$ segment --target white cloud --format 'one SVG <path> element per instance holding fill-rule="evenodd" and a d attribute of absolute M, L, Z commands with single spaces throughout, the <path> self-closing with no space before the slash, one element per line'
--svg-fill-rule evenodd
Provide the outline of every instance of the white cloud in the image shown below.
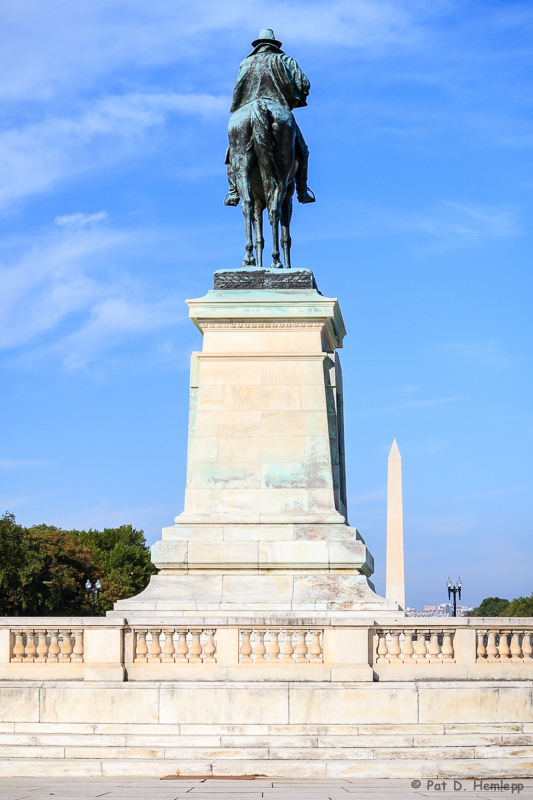
<path fill-rule="evenodd" d="M 272 26 L 289 48 L 300 43 L 381 49 L 411 41 L 419 35 L 419 26 L 413 21 L 414 12 L 423 18 L 443 4 L 436 1 L 429 10 L 423 3 L 415 8 L 405 0 L 335 0 L 326 4 L 317 0 L 256 0 L 252 5 L 246 0 L 233 0 L 232 4 L 209 0 L 182 0 L 173 4 L 163 0 L 116 0 L 111 4 L 103 0 L 50 0 L 45 4 L 36 0 L 22 1 L 3 5 L 0 29 L 0 96 L 18 99 L 22 97 L 49 99 L 58 90 L 67 91 L 71 86 L 92 87 L 107 74 L 120 71 L 172 64 L 197 52 L 207 60 L 216 48 L 237 46 L 244 56 L 250 42 L 265 25 Z"/>
<path fill-rule="evenodd" d="M 228 116 L 229 97 L 204 94 L 133 93 L 128 95 L 112 96 L 99 100 L 77 116 L 49 117 L 41 121 L 0 132 L 0 161 L 3 165 L 0 181 L 0 206 L 5 208 L 17 200 L 33 194 L 50 190 L 61 181 L 89 170 L 95 170 L 114 161 L 137 153 L 141 147 L 148 148 L 144 135 L 148 129 L 163 125 L 172 113 L 200 115 L 204 118 Z"/>
<path fill-rule="evenodd" d="M 54 220 L 55 224 L 59 226 L 70 225 L 80 227 L 89 223 L 98 221 L 109 218 L 105 210 L 100 211 L 100 212 L 89 214 L 78 212 L 68 215 L 57 216 Z"/>
<path fill-rule="evenodd" d="M 327 198 L 332 211 L 331 221 L 326 230 L 318 230 L 308 234 L 307 238 L 320 240 L 385 235 L 418 234 L 418 246 L 439 249 L 447 249 L 490 240 L 514 238 L 525 234 L 516 211 L 507 208 L 480 206 L 452 201 L 442 201 L 439 205 L 420 211 L 407 211 L 403 209 L 382 207 L 366 202 L 351 202 L 344 196 Z"/>
<path fill-rule="evenodd" d="M 21 467 L 28 467 L 53 466 L 54 462 L 47 461 L 31 460 L 0 459 L 0 468 L 7 469 L 13 469 Z"/>
<path fill-rule="evenodd" d="M 509 367 L 512 363 L 523 359 L 513 354 L 506 353 L 500 341 L 496 340 L 479 340 L 477 341 L 449 342 L 435 347 L 433 350 L 450 356 L 454 359 L 470 365 L 495 367 L 501 369 Z"/>
<path fill-rule="evenodd" d="M 377 501 L 381 502 L 387 495 L 387 490 L 385 486 L 380 488 L 361 492 L 349 498 L 349 503 L 372 503 Z"/>
<path fill-rule="evenodd" d="M 106 298 L 92 307 L 88 321 L 73 333 L 63 338 L 56 344 L 44 347 L 35 355 L 42 357 L 59 354 L 68 369 L 84 369 L 100 353 L 127 338 L 144 334 L 163 327 L 175 325 L 185 316 L 177 311 L 177 300 L 172 297 L 158 301 L 147 302 L 135 297 L 119 296 Z"/>
<path fill-rule="evenodd" d="M 473 515 L 469 514 L 461 514 L 445 513 L 413 521 L 413 526 L 416 530 L 426 534 L 444 534 L 449 535 L 469 533 L 473 533 L 478 522 L 477 518 Z"/>
<path fill-rule="evenodd" d="M 9 265 L 0 269 L 0 349 L 11 350 L 26 345 L 23 363 L 30 364 L 36 359 L 49 358 L 60 359 L 69 369 L 84 368 L 101 353 L 131 337 L 179 323 L 185 317 L 174 295 L 135 279 L 116 265 L 115 260 L 117 253 L 130 260 L 149 236 L 89 226 L 71 229 L 65 226 L 53 235 L 34 243 L 29 252 L 16 253 Z"/>
<path fill-rule="evenodd" d="M 364 417 L 390 413 L 400 411 L 406 409 L 426 407 L 436 406 L 456 402 L 462 398 L 458 396 L 451 397 L 421 400 L 404 403 L 394 404 L 389 406 L 374 408 L 357 412 L 353 412 L 352 417 Z"/>

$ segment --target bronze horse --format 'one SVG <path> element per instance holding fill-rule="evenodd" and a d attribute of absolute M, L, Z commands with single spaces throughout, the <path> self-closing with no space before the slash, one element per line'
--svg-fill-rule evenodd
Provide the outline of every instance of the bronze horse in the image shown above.
<path fill-rule="evenodd" d="M 296 123 L 290 110 L 269 99 L 257 99 L 238 109 L 230 119 L 228 133 L 230 145 L 229 154 L 231 170 L 241 200 L 245 223 L 246 243 L 243 267 L 262 266 L 262 252 L 264 247 L 263 228 L 263 210 L 267 208 L 273 236 L 272 259 L 272 268 L 283 268 L 280 258 L 280 224 L 281 228 L 281 244 L 286 269 L 291 267 L 290 254 L 291 243 L 290 226 L 296 173 L 299 164 L 295 151 Z"/>

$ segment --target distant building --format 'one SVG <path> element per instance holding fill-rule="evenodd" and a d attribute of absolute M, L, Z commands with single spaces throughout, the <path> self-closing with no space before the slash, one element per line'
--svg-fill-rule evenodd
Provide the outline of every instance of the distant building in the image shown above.
<path fill-rule="evenodd" d="M 409 607 L 405 609 L 406 616 L 413 617 L 453 617 L 453 605 L 447 602 L 437 605 L 425 605 L 423 609 L 418 611 L 413 608 Z M 457 607 L 457 616 L 468 616 L 472 613 L 473 609 L 471 606 L 463 605 Z"/>

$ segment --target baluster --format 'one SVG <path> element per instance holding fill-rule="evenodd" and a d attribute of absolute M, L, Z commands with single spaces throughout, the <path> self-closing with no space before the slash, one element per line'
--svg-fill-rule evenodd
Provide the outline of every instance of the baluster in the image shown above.
<path fill-rule="evenodd" d="M 58 642 L 59 630 L 49 630 L 48 632 L 50 636 L 49 654 L 48 661 L 50 663 L 56 663 L 59 661 L 58 656 L 60 652 L 60 648 Z"/>
<path fill-rule="evenodd" d="M 404 630 L 403 660 L 403 664 L 407 663 L 409 664 L 413 662 L 414 648 L 413 642 L 413 638 L 414 632 L 411 630 Z"/>
<path fill-rule="evenodd" d="M 242 638 L 242 642 L 240 652 L 241 656 L 240 659 L 240 663 L 254 663 L 251 657 L 252 651 L 252 647 L 250 639 L 252 633 L 252 629 L 242 629 L 241 632 Z"/>
<path fill-rule="evenodd" d="M 493 630 L 488 630 L 487 655 L 487 663 L 498 663 L 498 649 L 496 645 L 496 639 L 497 631 Z"/>
<path fill-rule="evenodd" d="M 476 663 L 486 663 L 486 659 L 487 651 L 484 644 L 484 638 L 487 632 L 486 630 L 477 630 L 477 654 Z"/>
<path fill-rule="evenodd" d="M 454 650 L 452 638 L 453 632 L 449 630 L 443 631 L 442 658 L 442 662 L 454 662 Z"/>
<path fill-rule="evenodd" d="M 401 653 L 400 638 L 400 630 L 391 630 L 391 643 L 389 649 L 390 656 L 389 663 L 397 665 L 401 663 L 400 659 L 399 657 Z"/>
<path fill-rule="evenodd" d="M 24 651 L 23 638 L 23 630 L 16 630 L 12 632 L 15 640 L 12 651 L 12 655 L 10 659 L 11 662 L 22 662 L 25 650 Z"/>
<path fill-rule="evenodd" d="M 161 652 L 160 639 L 161 629 L 150 629 L 151 637 L 151 642 L 150 651 L 151 657 L 148 662 L 151 664 L 161 664 L 160 656 Z"/>
<path fill-rule="evenodd" d="M 264 643 L 265 635 L 266 631 L 262 630 L 255 630 L 256 638 L 255 652 L 256 656 L 254 662 L 255 664 L 260 663 L 268 663 L 266 657 L 265 658 L 266 648 Z"/>
<path fill-rule="evenodd" d="M 322 648 L 320 638 L 322 631 L 318 630 L 311 630 L 311 637 L 312 639 L 310 649 L 311 656 L 310 663 L 313 664 L 322 664 Z"/>
<path fill-rule="evenodd" d="M 430 631 L 429 654 L 430 655 L 429 662 L 432 663 L 440 663 L 441 659 L 439 657 L 440 653 L 439 636 L 440 631 L 436 630 Z"/>
<path fill-rule="evenodd" d="M 387 655 L 388 654 L 387 637 L 388 631 L 382 630 L 377 632 L 378 639 L 377 654 L 376 662 L 388 662 Z"/>
<path fill-rule="evenodd" d="M 26 656 L 24 660 L 25 663 L 30 663 L 34 662 L 36 657 L 35 634 L 35 630 L 26 630 L 26 643 L 25 652 Z"/>
<path fill-rule="evenodd" d="M 270 658 L 269 659 L 269 666 L 276 666 L 281 665 L 281 660 L 279 657 L 280 650 L 279 643 L 279 635 L 281 631 L 279 630 L 271 630 L 269 631 L 271 639 L 269 649 Z"/>
<path fill-rule="evenodd" d="M 416 663 L 426 663 L 427 648 L 426 643 L 426 635 L 429 631 L 417 631 L 416 656 Z"/>
<path fill-rule="evenodd" d="M 287 629 L 284 632 L 284 643 L 283 650 L 284 656 L 282 662 L 284 666 L 291 666 L 296 664 L 293 658 L 294 648 L 292 642 L 292 631 Z"/>
<path fill-rule="evenodd" d="M 202 651 L 202 646 L 200 641 L 200 637 L 202 632 L 201 630 L 196 629 L 189 632 L 192 634 L 192 642 L 189 651 L 189 663 L 202 663 L 202 659 L 201 657 Z"/>
<path fill-rule="evenodd" d="M 214 655 L 216 651 L 216 646 L 214 640 L 215 630 L 204 630 L 207 638 L 206 643 L 204 649 L 205 654 L 203 659 L 203 663 L 210 662 L 216 662 Z"/>
<path fill-rule="evenodd" d="M 296 649 L 295 651 L 297 655 L 296 662 L 298 664 L 308 664 L 309 662 L 307 658 L 308 648 L 306 642 L 307 631 L 303 631 L 297 630 L 297 640 L 298 638 Z"/>
<path fill-rule="evenodd" d="M 73 661 L 79 662 L 83 662 L 84 658 L 84 634 L 83 629 L 78 629 L 73 631 L 75 641 L 73 649 Z"/>
<path fill-rule="evenodd" d="M 510 650 L 508 642 L 508 632 L 505 630 L 500 632 L 498 650 L 500 658 L 500 663 L 507 662 L 510 657 Z"/>
<path fill-rule="evenodd" d="M 46 663 L 47 659 L 48 650 L 48 646 L 46 640 L 46 630 L 38 631 L 38 643 L 36 653 L 37 651 L 38 656 L 35 660 L 35 662 L 40 663 Z"/>
<path fill-rule="evenodd" d="M 522 663 L 521 653 L 520 636 L 520 631 L 512 631 L 512 636 L 510 649 L 511 655 L 511 662 L 516 663 Z"/>
<path fill-rule="evenodd" d="M 71 640 L 71 630 L 63 630 L 62 633 L 63 636 L 61 650 L 61 654 L 62 656 L 59 662 L 61 664 L 71 664 L 71 657 L 73 650 Z"/>
<path fill-rule="evenodd" d="M 523 664 L 530 664 L 530 661 L 533 650 L 531 643 L 531 631 L 526 630 L 522 632 L 522 642 Z"/>
<path fill-rule="evenodd" d="M 148 631 L 144 630 L 138 630 L 136 633 L 136 656 L 133 663 L 147 663 L 148 659 L 147 660 L 148 647 L 146 642 L 146 638 Z"/>
<path fill-rule="evenodd" d="M 186 629 L 182 629 L 177 631 L 178 637 L 178 645 L 176 649 L 177 656 L 176 657 L 176 663 L 182 665 L 186 665 L 188 662 L 188 656 L 189 650 L 187 642 L 187 635 L 188 631 Z"/>
<path fill-rule="evenodd" d="M 165 641 L 163 649 L 164 656 L 162 660 L 164 664 L 165 663 L 174 663 L 174 656 L 175 650 L 173 638 L 174 636 L 174 629 L 167 629 L 163 631 L 165 636 Z"/>

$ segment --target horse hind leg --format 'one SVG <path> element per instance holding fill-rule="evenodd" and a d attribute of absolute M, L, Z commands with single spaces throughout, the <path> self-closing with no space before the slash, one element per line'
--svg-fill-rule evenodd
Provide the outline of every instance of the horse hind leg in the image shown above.
<path fill-rule="evenodd" d="M 290 254 L 291 248 L 290 224 L 292 216 L 292 208 L 293 202 L 291 196 L 290 198 L 286 198 L 281 211 L 281 244 L 284 255 L 284 262 L 285 268 L 291 268 L 291 258 Z"/>
<path fill-rule="evenodd" d="M 281 212 L 280 192 L 278 188 L 274 193 L 273 201 L 269 206 L 269 218 L 272 229 L 273 244 L 272 253 L 272 263 L 271 268 L 279 269 L 284 267 L 283 266 L 280 259 L 280 236 L 279 227 Z"/>
<path fill-rule="evenodd" d="M 257 266 L 262 268 L 264 242 L 263 233 L 263 207 L 256 197 L 254 204 L 254 231 L 255 247 Z"/>

